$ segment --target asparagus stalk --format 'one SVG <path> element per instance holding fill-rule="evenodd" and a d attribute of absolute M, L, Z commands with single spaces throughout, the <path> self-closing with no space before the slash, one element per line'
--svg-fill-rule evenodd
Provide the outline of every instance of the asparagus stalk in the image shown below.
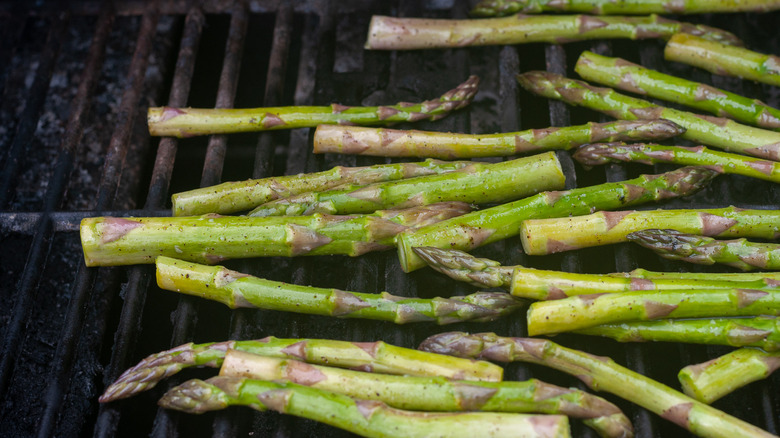
<path fill-rule="evenodd" d="M 556 190 L 565 187 L 565 178 L 559 160 L 553 151 L 541 154 L 497 163 L 474 163 L 461 169 L 446 173 L 372 184 L 365 186 L 351 186 L 319 192 L 311 192 L 263 204 L 250 212 L 249 216 L 285 216 L 308 215 L 316 213 L 341 214 L 370 213 L 379 209 L 406 208 L 446 201 L 457 201 L 475 204 L 505 202 L 521 198 L 547 190 Z"/>
<path fill-rule="evenodd" d="M 394 236 L 401 231 L 430 224 L 465 213 L 471 209 L 464 203 L 443 203 L 401 210 L 379 211 L 369 215 L 335 216 L 317 214 L 312 216 L 259 218 L 210 215 L 187 217 L 116 218 L 112 217 L 84 218 L 80 226 L 82 248 L 87 266 L 103 266 L 152 263 L 158 255 L 173 257 L 201 263 L 214 264 L 226 259 L 247 257 L 340 254 L 355 256 L 371 251 L 391 248 L 394 244 Z"/>
<path fill-rule="evenodd" d="M 291 383 L 278 383 L 235 377 L 225 377 L 219 376 L 205 381 L 194 379 L 168 391 L 158 404 L 163 407 L 196 414 L 225 408 L 229 406 L 245 406 L 262 411 L 267 409 L 321 422 L 367 437 L 418 437 L 447 436 L 469 438 L 474 436 L 497 437 L 570 437 L 568 419 L 564 416 L 547 416 L 482 412 L 444 413 L 416 412 L 393 409 L 381 402 L 357 399 L 331 392 Z"/>
<path fill-rule="evenodd" d="M 665 120 L 648 120 L 644 121 L 619 121 L 604 123 L 589 123 L 577 126 L 534 129 L 510 133 L 486 134 L 463 134 L 410 130 L 322 125 L 317 128 L 314 137 L 314 153 L 339 153 L 393 157 L 430 157 L 446 159 L 503 156 L 550 150 L 565 150 L 589 143 L 620 141 L 662 140 L 679 135 L 685 131 L 680 126 Z"/>
<path fill-rule="evenodd" d="M 666 60 L 679 62 L 698 67 L 719 75 L 734 76 L 778 86 L 780 86 L 780 56 L 764 54 L 746 49 L 716 43 L 690 35 L 679 34 L 669 39 L 664 51 L 664 56 Z"/>
<path fill-rule="evenodd" d="M 780 367 L 780 352 L 769 353 L 753 348 L 742 348 L 712 360 L 699 364 L 686 366 L 679 372 L 678 377 L 685 394 L 702 402 L 710 404 L 724 396 L 750 383 L 767 378 Z"/>
<path fill-rule="evenodd" d="M 649 229 L 628 234 L 628 239 L 644 247 L 652 250 L 663 257 L 669 259 L 686 261 L 692 263 L 711 265 L 716 263 L 723 264 L 741 269 L 745 271 L 758 269 L 780 270 L 780 244 L 750 242 L 745 239 L 723 240 L 716 240 L 709 237 L 683 233 L 675 230 L 667 230 Z"/>
<path fill-rule="evenodd" d="M 622 342 L 646 342 L 650 341 L 669 342 L 680 342 L 711 345 L 724 345 L 736 347 L 758 347 L 770 352 L 780 350 L 780 320 L 776 317 L 760 316 L 749 318 L 722 318 L 700 319 L 667 320 L 628 322 L 613 324 L 606 324 L 574 331 L 574 333 L 606 337 Z"/>
<path fill-rule="evenodd" d="M 650 228 L 667 229 L 675 229 L 682 232 L 709 236 L 732 237 L 749 237 L 771 239 L 780 237 L 780 210 L 754 210 L 732 207 L 716 209 L 682 209 L 635 211 L 599 212 L 589 215 L 575 217 L 526 220 L 522 225 L 520 231 L 524 252 L 533 255 L 541 255 L 601 245 L 612 244 L 627 241 L 630 233 Z"/>
<path fill-rule="evenodd" d="M 404 410 L 433 412 L 442 411 L 473 411 L 564 415 L 581 419 L 603 437 L 633 437 L 633 428 L 628 418 L 614 405 L 603 399 L 576 389 L 566 389 L 534 379 L 522 382 L 492 382 L 454 381 L 441 377 L 422 377 L 376 374 L 308 364 L 294 360 L 266 357 L 228 349 L 220 372 L 220 376 L 239 377 L 277 382 L 284 381 L 338 393 L 359 399 L 381 401 L 391 407 Z"/>
<path fill-rule="evenodd" d="M 774 130 L 780 129 L 780 110 L 771 107 L 756 99 L 752 99 L 704 84 L 665 74 L 643 67 L 620 58 L 610 58 L 586 51 L 581 54 L 574 69 L 583 79 L 599 83 L 626 91 L 661 99 L 681 104 L 711 113 L 721 117 L 727 117 L 748 124 Z"/>
<path fill-rule="evenodd" d="M 639 17 L 622 16 L 596 17 L 589 15 L 544 15 L 528 16 L 524 15 L 476 20 L 431 19 L 423 18 L 402 18 L 374 15 L 370 23 L 365 48 L 377 50 L 402 50 L 533 43 L 543 42 L 556 44 L 577 41 L 597 39 L 630 39 L 634 40 L 652 38 L 669 39 L 674 33 L 685 32 L 728 44 L 742 44 L 734 34 L 712 27 L 675 21 L 654 15 Z"/>
<path fill-rule="evenodd" d="M 780 314 L 780 290 L 728 289 L 697 289 L 689 290 L 644 291 L 582 295 L 557 300 L 533 302 L 528 310 L 527 317 L 529 335 L 552 334 L 605 324 L 609 324 L 627 321 L 642 321 L 662 319 L 714 317 L 774 315 Z"/>
<path fill-rule="evenodd" d="M 545 97 L 561 100 L 573 105 L 583 106 L 606 114 L 616 118 L 630 120 L 663 118 L 676 123 L 686 129 L 681 138 L 697 143 L 721 149 L 772 160 L 780 160 L 780 132 L 776 132 L 748 126 L 723 118 L 701 115 L 660 106 L 645 100 L 627 96 L 608 88 L 596 87 L 584 82 L 571 79 L 556 74 L 535 71 L 518 75 L 518 81 L 526 90 Z"/>
<path fill-rule="evenodd" d="M 267 202 L 296 195 L 307 192 L 327 190 L 345 184 L 354 184 L 363 185 L 378 182 L 389 181 L 448 172 L 462 168 L 473 163 L 464 161 L 448 162 L 428 159 L 422 162 L 386 164 L 364 167 L 348 167 L 338 166 L 322 172 L 256 179 L 237 182 L 228 182 L 213 186 L 177 193 L 172 196 L 173 216 L 190 216 L 210 213 L 227 214 L 251 209 Z"/>
<path fill-rule="evenodd" d="M 705 166 L 726 174 L 736 174 L 774 182 L 780 182 L 780 162 L 758 159 L 735 154 L 712 150 L 702 146 L 693 147 L 667 146 L 654 144 L 634 143 L 604 143 L 586 145 L 578 149 L 574 154 L 574 158 L 585 166 L 592 166 L 614 162 L 639 162 L 644 164 L 671 163 L 681 165 L 692 165 Z"/>
<path fill-rule="evenodd" d="M 468 80 L 437 98 L 419 103 L 410 103 L 402 102 L 395 105 L 368 107 L 352 107 L 336 104 L 328 106 L 296 106 L 241 109 L 212 109 L 155 107 L 149 108 L 147 117 L 150 135 L 157 136 L 189 137 L 198 135 L 246 132 L 313 127 L 322 124 L 342 124 L 381 125 L 399 122 L 413 122 L 423 120 L 439 120 L 451 112 L 469 105 L 477 91 L 479 80 L 477 76 L 470 76 Z"/>
<path fill-rule="evenodd" d="M 467 321 L 490 321 L 516 310 L 523 304 L 506 293 L 497 292 L 489 293 L 482 292 L 460 297 L 424 299 L 395 296 L 385 292 L 379 294 L 363 293 L 289 284 L 258 278 L 219 266 L 206 266 L 160 256 L 156 262 L 158 286 L 163 289 L 192 295 L 220 302 L 231 308 L 257 308 L 347 318 L 357 318 L 389 321 L 399 324 L 430 321 L 443 324 Z"/>
<path fill-rule="evenodd" d="M 768 274 L 763 278 L 751 275 L 743 277 L 731 275 L 709 274 L 703 277 L 699 274 L 677 273 L 659 273 L 644 271 L 640 276 L 635 272 L 604 274 L 586 274 L 536 269 L 519 266 L 503 266 L 492 260 L 474 257 L 462 251 L 426 247 L 414 249 L 415 253 L 425 260 L 432 268 L 457 280 L 467 282 L 477 287 L 490 288 L 500 287 L 509 290 L 511 294 L 517 297 L 538 300 L 559 299 L 577 295 L 626 292 L 641 290 L 648 291 L 706 289 L 772 289 L 780 286 L 780 274 Z"/>
<path fill-rule="evenodd" d="M 656 13 L 661 14 L 670 14 L 729 13 L 734 12 L 759 11 L 764 12 L 780 8 L 780 0 L 738 0 L 726 2 L 719 0 L 699 0 L 693 1 L 655 0 L 630 1 L 594 0 L 482 0 L 471 10 L 471 15 L 480 17 L 504 16 L 519 13 L 533 13 L 552 12 L 583 13 L 597 15 L 623 14 L 627 15 L 636 14 L 640 15 Z"/>
<path fill-rule="evenodd" d="M 472 334 L 452 332 L 432 336 L 425 340 L 419 348 L 423 350 L 462 357 L 479 358 L 502 362 L 521 361 L 544 365 L 572 375 L 580 379 L 590 388 L 609 392 L 645 408 L 699 436 L 729 438 L 746 437 L 773 437 L 769 433 L 687 396 L 660 383 L 619 365 L 610 359 L 563 347 L 548 340 L 541 339 L 500 337 L 492 333 Z"/>
<path fill-rule="evenodd" d="M 427 246 L 467 250 L 516 235 L 520 224 L 524 220 L 532 218 L 578 215 L 586 214 L 599 209 L 612 209 L 691 194 L 703 187 L 717 174 L 713 171 L 703 168 L 682 168 L 660 175 L 644 175 L 634 179 L 559 192 L 545 192 L 520 200 L 464 215 L 460 218 L 446 220 L 437 225 L 423 227 L 411 232 L 398 235 L 396 241 L 402 268 L 406 273 L 424 266 L 425 262 L 413 252 L 412 248 Z"/>
<path fill-rule="evenodd" d="M 161 380 L 177 373 L 184 368 L 197 367 L 209 367 L 218 368 L 222 365 L 226 352 L 232 349 L 265 356 L 296 359 L 304 362 L 390 374 L 421 376 L 439 376 L 456 379 L 482 381 L 502 381 L 503 368 L 487 362 L 462 359 L 395 346 L 381 341 L 371 342 L 353 342 L 324 339 L 285 339 L 267 337 L 259 340 L 229 341 L 198 344 L 189 343 L 151 355 L 125 371 L 117 380 L 108 387 L 100 398 L 101 403 L 129 397 L 152 388 Z"/>

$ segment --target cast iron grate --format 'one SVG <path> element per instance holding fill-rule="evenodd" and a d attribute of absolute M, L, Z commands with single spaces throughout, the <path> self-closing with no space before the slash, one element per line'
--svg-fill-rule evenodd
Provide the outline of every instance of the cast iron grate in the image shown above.
<path fill-rule="evenodd" d="M 169 193 L 223 181 L 327 169 L 335 165 L 370 165 L 383 159 L 310 154 L 310 130 L 185 139 L 150 139 L 145 133 L 144 112 L 149 105 L 244 106 L 306 104 L 374 104 L 432 96 L 474 74 L 482 77 L 481 91 L 470 110 L 415 128 L 467 132 L 511 131 L 602 119 L 599 115 L 518 92 L 514 74 L 538 68 L 573 75 L 573 62 L 583 49 L 624 57 L 650 67 L 699 80 L 780 105 L 778 89 L 725 78 L 662 62 L 662 44 L 654 41 L 577 43 L 561 46 L 539 44 L 420 52 L 366 52 L 361 48 L 370 14 L 465 18 L 470 2 L 457 0 L 341 1 L 168 1 L 0 3 L 0 246 L 0 301 L 0 414 L 3 436 L 210 436 L 349 436 L 327 426 L 283 416 L 238 409 L 195 417 L 159 410 L 154 403 L 166 387 L 200 373 L 190 372 L 130 400 L 99 406 L 96 396 L 125 368 L 150 354 L 185 342 L 264 337 L 322 337 L 364 341 L 380 339 L 412 348 L 428 335 L 445 330 L 490 330 L 505 334 L 524 335 L 523 323 L 512 318 L 487 325 L 409 326 L 245 310 L 237 311 L 157 289 L 150 266 L 84 269 L 76 231 L 80 218 L 98 215 L 167 215 Z M 263 259 L 231 262 L 231 267 L 267 278 L 353 290 L 427 296 L 467 293 L 469 289 L 426 271 L 402 274 L 393 252 L 355 258 Z M 478 254 L 507 263 L 573 271 L 606 272 L 641 267 L 672 270 L 681 267 L 625 245 L 529 259 L 512 239 L 479 250 Z M 609 357 L 673 386 L 679 367 L 724 353 L 722 348 L 667 344 L 625 345 L 598 339 L 559 335 L 560 343 Z M 690 199 L 670 203 L 675 207 L 712 207 L 730 205 L 780 209 L 780 191 L 774 185 L 737 177 L 722 177 L 711 188 Z M 778 376 L 719 401 L 715 406 L 777 434 Z M 756 50 L 777 54 L 780 43 L 775 27 L 780 13 L 684 17 L 734 31 Z M 635 176 L 650 169 L 632 165 L 584 171 L 563 153 L 570 187 Z M 630 415 L 640 437 L 680 436 L 680 428 L 608 395 Z M 580 385 L 574 379 L 536 367 L 510 365 L 507 378 L 535 377 L 563 385 Z M 592 436 L 591 431 L 574 422 L 574 436 Z"/>

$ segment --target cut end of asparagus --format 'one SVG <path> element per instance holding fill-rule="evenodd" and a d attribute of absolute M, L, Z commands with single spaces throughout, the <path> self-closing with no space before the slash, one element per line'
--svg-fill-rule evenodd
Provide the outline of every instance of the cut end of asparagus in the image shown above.
<path fill-rule="evenodd" d="M 221 388 L 211 383 L 197 379 L 192 379 L 170 390 L 158 401 L 158 405 L 164 408 L 177 410 L 192 414 L 199 414 L 210 411 L 225 409 L 229 404 L 229 397 Z"/>
<path fill-rule="evenodd" d="M 477 287 L 488 288 L 500 287 L 507 288 L 511 283 L 513 267 L 505 267 L 493 260 L 475 257 L 465 252 L 457 250 L 448 250 L 431 247 L 413 247 L 413 251 L 431 267 L 437 271 L 459 281 L 466 282 Z"/>

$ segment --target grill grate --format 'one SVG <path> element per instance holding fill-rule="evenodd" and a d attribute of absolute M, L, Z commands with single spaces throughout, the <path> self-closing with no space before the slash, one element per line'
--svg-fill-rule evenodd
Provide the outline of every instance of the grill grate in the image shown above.
<path fill-rule="evenodd" d="M 362 45 L 370 14 L 466 18 L 470 2 L 457 0 L 341 1 L 168 1 L 72 2 L 65 10 L 60 2 L 41 2 L 29 7 L 16 2 L 0 2 L 0 170 L 0 244 L 5 250 L 0 256 L 0 341 L 0 428 L 9 436 L 205 436 L 351 436 L 326 426 L 285 416 L 236 409 L 194 417 L 157 409 L 155 403 L 166 387 L 212 371 L 188 372 L 130 400 L 99 406 L 97 396 L 121 371 L 147 355 L 182 343 L 269 336 L 378 340 L 412 348 L 431 333 L 447 330 L 493 331 L 522 337 L 526 331 L 519 317 L 484 325 L 408 326 L 249 310 L 232 311 L 215 304 L 158 290 L 150 266 L 89 269 L 83 267 L 77 233 L 80 218 L 99 215 L 167 215 L 169 193 L 229 180 L 322 170 L 338 165 L 370 165 L 391 160 L 351 156 L 310 154 L 310 130 L 186 139 L 149 139 L 142 119 L 148 105 L 232 107 L 321 104 L 375 104 L 430 97 L 476 73 L 482 78 L 481 91 L 471 108 L 434 123 L 422 122 L 414 128 L 466 132 L 497 132 L 607 120 L 603 116 L 519 92 L 514 74 L 538 68 L 573 76 L 573 62 L 582 50 L 623 57 L 655 69 L 703 81 L 780 106 L 779 89 L 722 77 L 663 62 L 661 42 L 578 42 L 563 46 L 539 44 L 416 52 L 364 52 Z M 468 293 L 469 288 L 427 271 L 403 274 L 392 251 L 355 258 L 263 259 L 230 262 L 234 269 L 276 280 L 370 292 L 387 290 L 399 295 L 431 296 Z M 684 265 L 659 260 L 626 244 L 534 258 L 525 256 L 514 239 L 481 248 L 477 254 L 507 263 L 571 271 L 606 272 L 636 268 L 675 270 Z M 725 353 L 725 348 L 666 344 L 618 344 L 607 340 L 560 335 L 561 344 L 609 356 L 635 370 L 674 386 L 679 367 Z M 780 190 L 771 184 L 729 175 L 691 199 L 671 201 L 671 207 L 715 207 L 730 204 L 747 207 L 780 208 Z M 717 402 L 716 406 L 776 434 L 780 408 L 777 376 Z M 734 31 L 759 52 L 778 53 L 780 38 L 773 30 L 780 13 L 684 17 Z M 560 152 L 570 187 L 629 178 L 650 170 L 636 165 L 614 165 L 587 171 Z M 680 428 L 606 394 L 633 419 L 639 437 L 680 436 Z M 508 365 L 507 379 L 539 378 L 556 384 L 584 387 L 574 379 L 536 366 Z M 592 431 L 573 421 L 574 436 L 594 437 Z M 671 168 L 658 164 L 657 173 Z"/>

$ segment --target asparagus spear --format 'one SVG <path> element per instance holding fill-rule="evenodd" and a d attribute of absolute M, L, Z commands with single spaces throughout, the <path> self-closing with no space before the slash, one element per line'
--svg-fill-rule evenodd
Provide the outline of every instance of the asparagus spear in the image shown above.
<path fill-rule="evenodd" d="M 401 50 L 532 43 L 544 42 L 556 44 L 582 40 L 623 38 L 634 40 L 652 38 L 669 39 L 674 33 L 685 32 L 728 44 L 742 44 L 734 34 L 712 27 L 675 21 L 654 15 L 639 17 L 622 16 L 596 17 L 589 15 L 544 15 L 528 16 L 524 15 L 476 20 L 431 19 L 425 18 L 402 18 L 374 15 L 370 23 L 365 48 L 379 50 Z"/>
<path fill-rule="evenodd" d="M 689 396 L 705 403 L 709 404 L 730 393 L 750 383 L 767 378 L 780 367 L 780 352 L 768 353 L 758 349 L 750 348 L 741 348 L 718 358 L 699 364 L 687 366 L 680 371 L 678 376 L 684 392 Z"/>
<path fill-rule="evenodd" d="M 497 163 L 474 163 L 461 169 L 446 173 L 372 184 L 365 186 L 345 186 L 321 192 L 311 192 L 263 204 L 250 212 L 249 216 L 292 216 L 319 213 L 337 214 L 370 213 L 378 209 L 414 207 L 445 201 L 456 201 L 476 204 L 505 202 L 521 198 L 547 190 L 556 190 L 565 187 L 565 178 L 559 160 L 553 151 L 541 154 Z"/>
<path fill-rule="evenodd" d="M 749 50 L 716 43 L 690 35 L 679 34 L 669 39 L 664 51 L 665 60 L 680 62 L 704 69 L 719 75 L 734 76 L 778 86 L 780 86 L 780 56 L 764 54 Z"/>
<path fill-rule="evenodd" d="M 472 100 L 477 91 L 479 80 L 477 76 L 470 76 L 468 80 L 438 98 L 418 103 L 410 103 L 402 102 L 395 105 L 372 107 L 352 107 L 336 104 L 328 106 L 296 106 L 241 109 L 213 109 L 154 107 L 149 108 L 147 117 L 150 135 L 158 136 L 188 137 L 207 134 L 218 134 L 312 127 L 322 124 L 352 124 L 371 125 L 441 119 L 453 111 L 467 106 Z"/>
<path fill-rule="evenodd" d="M 760 316 L 749 318 L 724 318 L 669 320 L 626 322 L 614 324 L 606 324 L 574 331 L 574 333 L 607 337 L 622 342 L 646 342 L 650 341 L 671 342 L 681 342 L 712 345 L 724 345 L 736 347 L 758 347 L 768 351 L 775 351 L 780 350 L 780 320 L 776 317 Z"/>
<path fill-rule="evenodd" d="M 323 172 L 256 179 L 237 182 L 228 182 L 213 186 L 177 193 L 172 196 L 173 216 L 190 216 L 210 213 L 227 214 L 251 209 L 257 206 L 276 199 L 290 197 L 304 192 L 327 190 L 345 184 L 368 184 L 442 173 L 462 168 L 473 163 L 465 161 L 447 162 L 429 159 L 422 162 L 386 164 L 364 167 L 348 167 L 338 166 Z"/>
<path fill-rule="evenodd" d="M 482 412 L 438 413 L 405 411 L 391 408 L 381 402 L 357 399 L 343 395 L 291 383 L 278 383 L 235 377 L 225 377 L 219 376 L 205 381 L 194 379 L 168 391 L 158 403 L 162 407 L 198 414 L 231 406 L 245 406 L 262 411 L 268 409 L 322 422 L 367 437 L 420 437 L 443 436 L 470 438 L 475 436 L 496 437 L 570 437 L 568 419 L 564 416 L 547 416 Z"/>
<path fill-rule="evenodd" d="M 379 294 L 363 293 L 289 284 L 258 278 L 219 266 L 205 266 L 161 256 L 156 261 L 158 287 L 163 289 L 192 295 L 220 302 L 231 308 L 256 308 L 348 318 L 357 318 L 390 321 L 398 324 L 431 321 L 441 324 L 469 321 L 490 321 L 516 310 L 523 304 L 506 293 L 477 293 L 466 296 L 427 299 L 395 296 L 385 292 Z"/>
<path fill-rule="evenodd" d="M 375 156 L 404 157 L 432 157 L 445 159 L 505 156 L 547 150 L 570 149 L 583 144 L 610 141 L 633 141 L 666 139 L 684 133 L 684 128 L 665 120 L 648 120 L 644 121 L 619 121 L 604 123 L 588 123 L 584 125 L 541 129 L 534 129 L 511 133 L 487 134 L 460 134 L 424 131 L 325 125 L 318 126 L 314 136 L 314 153 L 342 153 Z"/>
<path fill-rule="evenodd" d="M 534 413 L 564 415 L 581 419 L 603 437 L 633 437 L 633 428 L 628 418 L 616 406 L 601 398 L 576 389 L 566 389 L 534 379 L 521 382 L 492 382 L 454 381 L 441 377 L 421 377 L 388 375 L 346 370 L 325 366 L 311 365 L 294 360 L 267 357 L 228 349 L 220 372 L 221 376 L 250 378 L 276 382 L 285 381 L 346 395 L 353 398 L 380 401 L 394 408 L 415 411 L 473 411 L 519 413 Z"/>
<path fill-rule="evenodd" d="M 266 356 L 297 359 L 305 362 L 391 374 L 422 376 L 439 376 L 457 379 L 483 381 L 502 381 L 503 368 L 487 362 L 462 359 L 395 346 L 381 341 L 371 342 L 352 342 L 324 339 L 285 339 L 268 337 L 258 340 L 231 341 L 197 344 L 189 343 L 151 355 L 127 370 L 113 383 L 108 387 L 100 398 L 101 403 L 129 397 L 152 388 L 161 380 L 177 373 L 184 368 L 204 366 L 218 368 L 222 365 L 226 351 L 231 349 Z"/>
<path fill-rule="evenodd" d="M 708 112 L 723 117 L 727 117 L 748 124 L 774 130 L 780 129 L 780 110 L 771 107 L 756 99 L 752 99 L 704 84 L 665 74 L 643 67 L 620 58 L 610 58 L 586 51 L 581 54 L 574 69 L 583 79 L 599 83 L 626 91 L 674 102 Z"/>
<path fill-rule="evenodd" d="M 428 246 L 466 250 L 516 235 L 520 224 L 524 219 L 587 214 L 598 209 L 612 209 L 691 194 L 703 187 L 717 174 L 713 171 L 703 168 L 682 168 L 659 175 L 644 175 L 634 179 L 559 192 L 545 192 L 520 200 L 464 215 L 460 218 L 446 220 L 437 225 L 423 227 L 411 232 L 398 235 L 396 241 L 402 268 L 406 273 L 424 266 L 425 262 L 413 252 L 412 248 Z"/>
<path fill-rule="evenodd" d="M 667 230 L 649 229 L 628 234 L 628 239 L 644 247 L 652 250 L 663 257 L 674 260 L 680 260 L 692 263 L 711 265 L 716 263 L 723 264 L 741 269 L 745 271 L 758 269 L 780 270 L 780 244 L 750 242 L 745 239 L 723 240 L 716 240 L 709 237 L 683 233 L 675 230 Z"/>
<path fill-rule="evenodd" d="M 773 437 L 769 433 L 676 391 L 660 383 L 621 366 L 610 359 L 563 347 L 551 341 L 542 339 L 500 337 L 492 333 L 470 334 L 459 332 L 450 332 L 429 337 L 420 345 L 421 350 L 462 357 L 479 358 L 502 362 L 519 361 L 534 363 L 550 367 L 577 377 L 592 389 L 610 392 L 647 409 L 699 436 L 731 438 L 744 437 Z"/>
<path fill-rule="evenodd" d="M 518 81 L 526 90 L 545 97 L 561 100 L 573 105 L 583 106 L 606 114 L 616 118 L 630 120 L 663 118 L 676 123 L 686 129 L 681 138 L 697 143 L 726 150 L 773 160 L 780 160 L 780 133 L 740 124 L 728 119 L 710 116 L 701 115 L 660 106 L 644 100 L 623 95 L 609 88 L 596 87 L 581 81 L 574 80 L 556 74 L 535 71 L 518 75 Z"/>
<path fill-rule="evenodd" d="M 737 0 L 725 2 L 721 0 L 699 0 L 693 1 L 655 0 L 630 1 L 622 0 L 511 0 L 482 0 L 471 10 L 471 15 L 481 17 L 504 16 L 516 13 L 567 12 L 585 13 L 596 15 L 627 14 L 636 14 L 641 15 L 654 13 L 663 14 L 694 14 L 705 13 L 759 11 L 764 12 L 780 8 L 780 0 Z"/>
<path fill-rule="evenodd" d="M 578 149 L 574 154 L 574 158 L 585 166 L 592 166 L 614 162 L 639 162 L 644 164 L 667 163 L 705 166 L 723 173 L 742 175 L 773 182 L 780 182 L 780 162 L 759 159 L 708 149 L 704 146 L 688 147 L 638 143 L 603 143 L 586 145 Z"/>
<path fill-rule="evenodd" d="M 618 243 L 628 241 L 627 235 L 636 231 L 653 228 L 675 229 L 684 232 L 709 236 L 732 237 L 751 237 L 771 239 L 780 236 L 780 210 L 752 210 L 733 207 L 713 209 L 684 209 L 602 212 L 577 217 L 530 220 L 523 222 L 520 232 L 524 250 L 527 254 L 541 255 L 594 246 Z"/>
<path fill-rule="evenodd" d="M 658 273 L 646 271 L 640 276 L 634 272 L 605 274 L 586 274 L 536 269 L 519 266 L 503 266 L 492 260 L 473 257 L 465 252 L 428 247 L 413 249 L 432 268 L 457 280 L 467 282 L 478 287 L 488 288 L 501 287 L 508 290 L 516 297 L 538 300 L 556 299 L 585 294 L 626 292 L 639 290 L 654 291 L 662 290 L 719 289 L 733 288 L 754 289 L 770 289 L 780 287 L 780 274 L 769 274 L 764 278 L 754 276 L 738 277 L 720 274 L 709 274 L 702 278 L 701 274 L 675 273 Z"/>
<path fill-rule="evenodd" d="M 430 224 L 465 213 L 471 209 L 464 203 L 442 203 L 402 210 L 379 211 L 369 215 L 335 216 L 317 214 L 312 216 L 259 218 L 210 215 L 187 217 L 116 218 L 110 217 L 84 218 L 80 226 L 82 248 L 87 266 L 102 266 L 153 263 L 158 254 L 203 263 L 214 264 L 226 259 L 246 257 L 339 254 L 355 256 L 371 251 L 391 248 L 394 244 L 394 236 L 401 231 Z"/>
<path fill-rule="evenodd" d="M 528 308 L 527 318 L 529 335 L 552 334 L 605 324 L 629 321 L 642 321 L 660 319 L 739 316 L 780 315 L 780 290 L 728 289 L 697 289 L 688 290 L 644 291 L 582 295 L 556 300 L 535 302 Z"/>

